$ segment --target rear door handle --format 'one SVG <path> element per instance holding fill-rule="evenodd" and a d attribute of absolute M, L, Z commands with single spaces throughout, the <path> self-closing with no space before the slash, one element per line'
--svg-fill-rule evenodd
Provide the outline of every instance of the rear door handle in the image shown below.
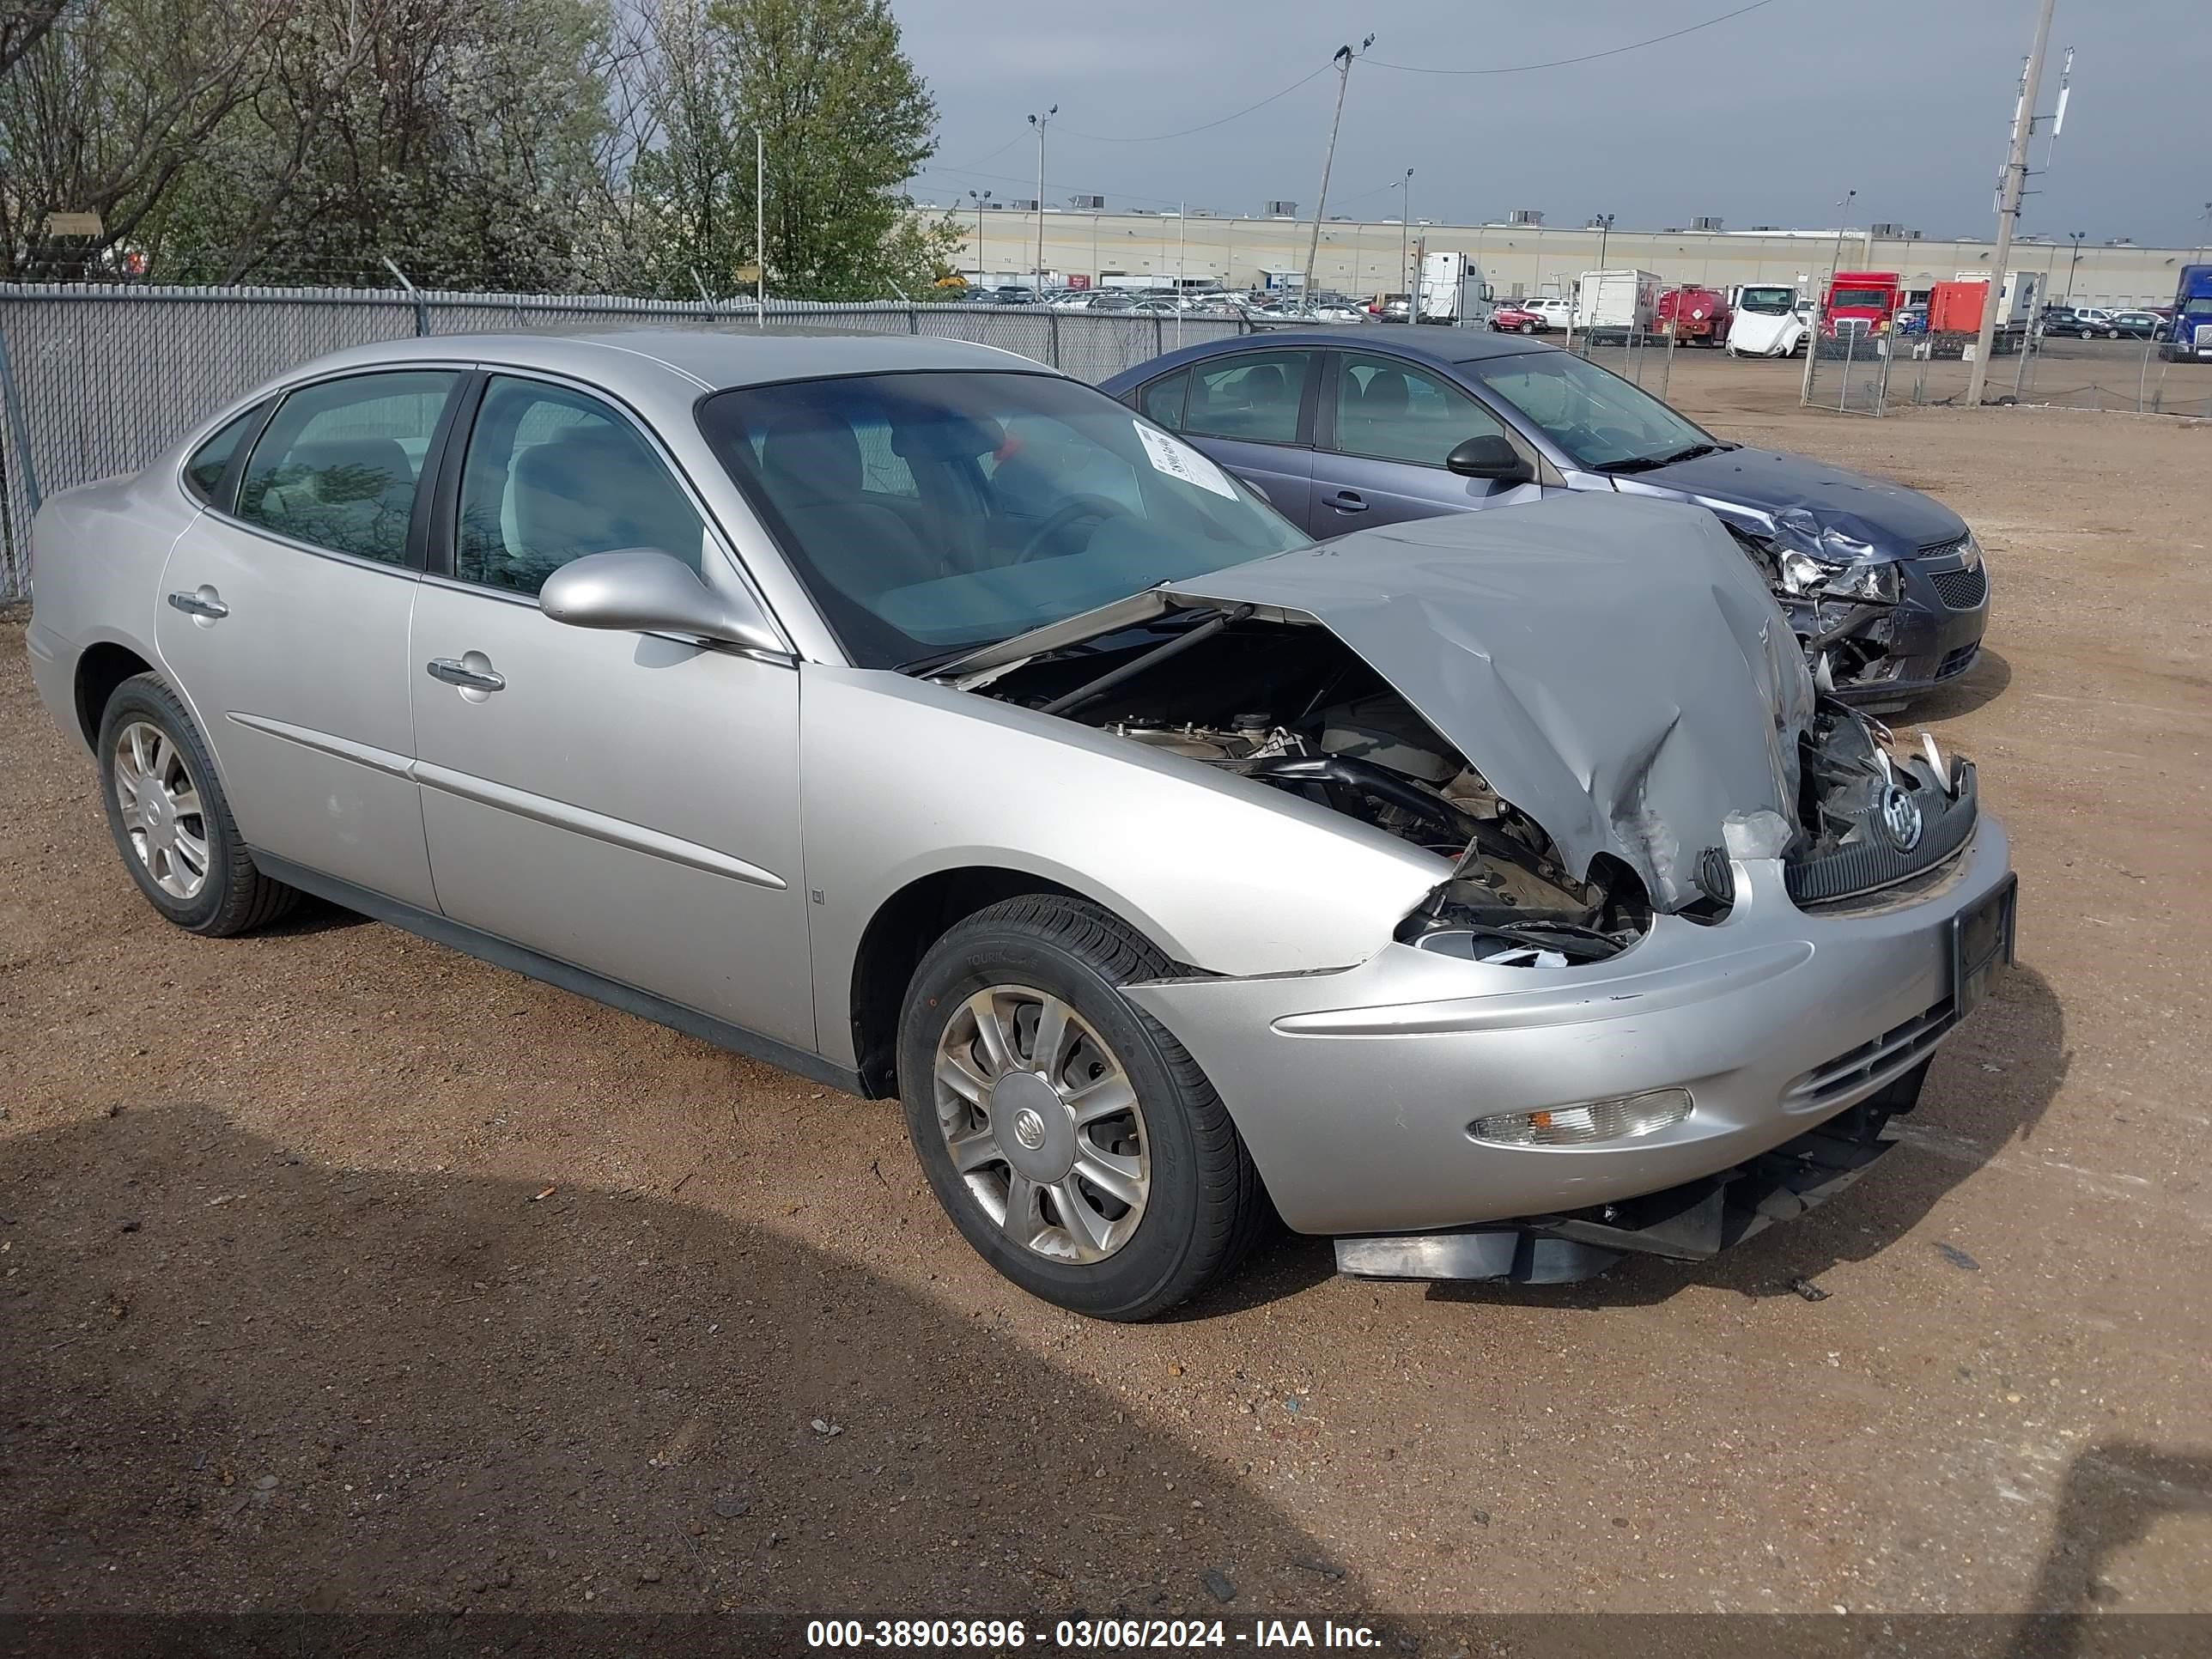
<path fill-rule="evenodd" d="M 218 620 L 229 615 L 228 608 L 212 586 L 204 585 L 192 592 L 172 592 L 167 595 L 167 603 L 173 608 L 188 615 L 210 620 Z"/>
<path fill-rule="evenodd" d="M 1349 513 L 1366 511 L 1369 505 L 1358 494 L 1350 490 L 1340 490 L 1327 499 L 1327 504 L 1336 510 Z"/>
<path fill-rule="evenodd" d="M 477 653 L 472 653 L 484 665 L 477 668 L 463 659 L 431 659 L 426 665 L 427 672 L 434 678 L 464 690 L 489 693 L 504 690 L 506 680 Z"/>

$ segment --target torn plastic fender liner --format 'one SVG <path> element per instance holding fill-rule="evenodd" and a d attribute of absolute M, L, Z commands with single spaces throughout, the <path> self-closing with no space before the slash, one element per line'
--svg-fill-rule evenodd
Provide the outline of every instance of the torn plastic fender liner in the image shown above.
<path fill-rule="evenodd" d="M 1701 507 L 1589 493 L 1553 497 L 1534 504 L 1389 525 L 1165 586 L 1166 595 L 1325 625 L 1386 679 L 1508 800 L 1545 829 L 1578 879 L 1601 852 L 1618 857 L 1642 877 L 1655 908 L 1673 911 L 1699 897 L 1695 871 L 1705 848 L 1727 846 L 1726 821 L 1763 811 L 1795 822 L 1800 739 L 1813 714 L 1814 688 L 1792 629 L 1765 585 L 1717 520 Z"/>

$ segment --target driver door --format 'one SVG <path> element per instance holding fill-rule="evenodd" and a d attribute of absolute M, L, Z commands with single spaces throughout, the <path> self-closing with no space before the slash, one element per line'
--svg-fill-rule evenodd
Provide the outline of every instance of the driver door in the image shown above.
<path fill-rule="evenodd" d="M 571 558 L 623 547 L 655 546 L 691 564 L 708 584 L 743 587 L 743 577 L 658 441 L 625 411 L 576 386 L 495 372 L 448 450 L 408 653 L 419 779 L 432 876 L 443 913 L 470 928 L 805 1051 L 815 1046 L 799 832 L 797 668 L 664 635 L 569 627 L 543 614 L 535 599 L 544 577 Z"/>
<path fill-rule="evenodd" d="M 1535 482 L 1516 485 L 1455 475 L 1443 466 L 1450 450 L 1471 436 L 1502 435 L 1542 470 L 1533 450 L 1473 398 L 1440 376 L 1409 362 L 1375 352 L 1337 351 L 1322 389 L 1322 442 L 1316 450 L 1310 532 L 1322 539 L 1382 524 L 1534 501 L 1542 493 Z"/>

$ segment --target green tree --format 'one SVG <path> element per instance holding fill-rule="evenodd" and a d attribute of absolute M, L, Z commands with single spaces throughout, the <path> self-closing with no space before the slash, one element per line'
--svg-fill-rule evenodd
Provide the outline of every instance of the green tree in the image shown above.
<path fill-rule="evenodd" d="M 708 0 L 702 9 L 669 0 L 655 13 L 659 135 L 638 157 L 628 181 L 651 218 L 644 276 L 655 292 L 690 292 L 692 273 L 717 293 L 735 290 L 738 269 L 755 261 L 754 134 L 759 134 L 765 155 L 766 256 L 771 294 L 826 299 L 866 299 L 927 289 L 941 273 L 958 234 L 949 223 L 916 220 L 902 185 L 934 150 L 935 105 L 902 46 L 886 0 Z"/>

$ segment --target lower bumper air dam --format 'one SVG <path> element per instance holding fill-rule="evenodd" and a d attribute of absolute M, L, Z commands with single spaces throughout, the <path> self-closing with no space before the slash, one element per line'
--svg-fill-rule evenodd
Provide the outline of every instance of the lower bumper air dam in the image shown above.
<path fill-rule="evenodd" d="M 1743 1164 L 1669 1188 L 1582 1211 L 1401 1237 L 1352 1237 L 1335 1239 L 1337 1269 L 1347 1275 L 1418 1280 L 1489 1280 L 1534 1285 L 1571 1283 L 1598 1277 L 1632 1253 L 1687 1262 L 1705 1261 L 1781 1221 L 1797 1218 L 1847 1188 L 1897 1143 L 1883 1137 L 1887 1121 L 1916 1106 L 1930 1061 L 1925 1060 L 1883 1089 L 1810 1131 Z"/>

